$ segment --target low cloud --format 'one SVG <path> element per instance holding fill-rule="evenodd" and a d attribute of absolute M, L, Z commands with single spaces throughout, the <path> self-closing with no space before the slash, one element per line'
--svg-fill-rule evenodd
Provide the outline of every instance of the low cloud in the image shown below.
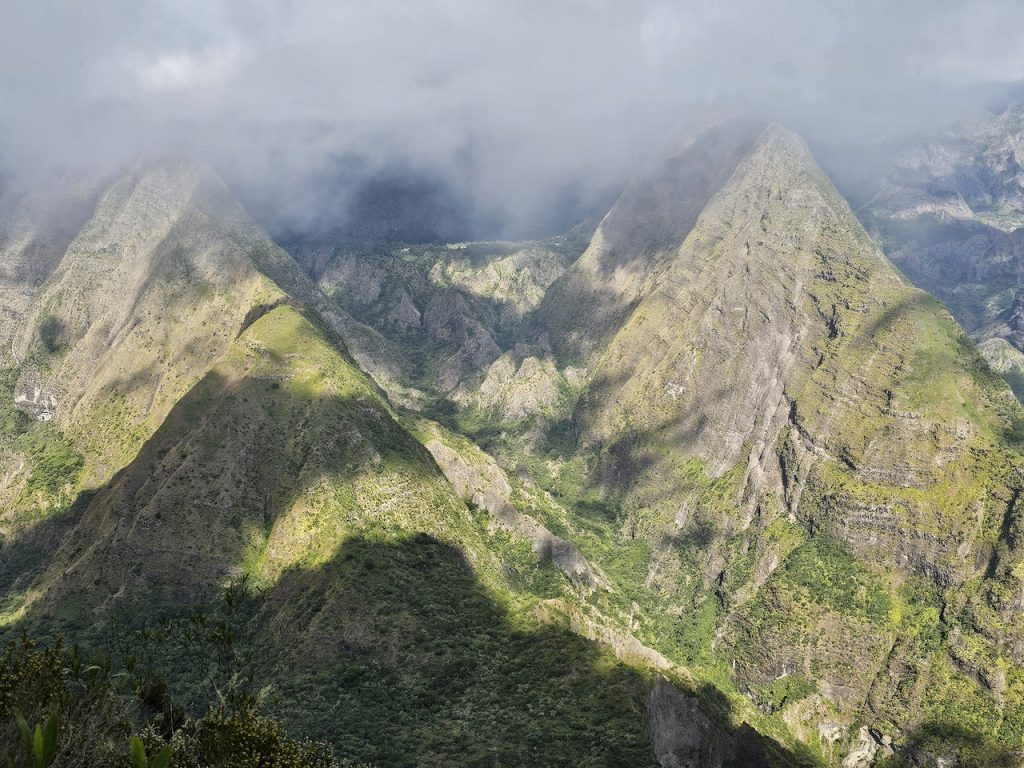
<path fill-rule="evenodd" d="M 789 123 L 820 141 L 867 143 L 881 136 L 954 120 L 981 106 L 991 84 L 1024 79 L 1024 47 L 1019 44 L 1020 5 L 1014 0 L 969 3 L 940 0 L 837 2 L 814 0 L 671 2 L 588 0 L 438 0 L 422 3 L 317 0 L 252 3 L 245 0 L 97 0 L 93 3 L 0 1 L 5 3 L 0 41 L 0 165 L 20 173 L 67 166 L 108 168 L 144 153 L 190 150 L 204 155 L 254 204 L 277 215 L 279 225 L 310 226 L 322 219 L 344 217 L 352 180 L 403 169 L 427 179 L 443 180 L 456 199 L 470 201 L 476 218 L 511 233 L 526 231 L 564 206 L 568 218 L 603 200 L 649 156 L 704 116 L 750 112 Z"/>
<path fill-rule="evenodd" d="M 240 63 L 240 58 L 236 49 L 229 46 L 201 52 L 178 51 L 161 54 L 154 58 L 141 60 L 131 68 L 137 75 L 138 81 L 144 91 L 171 91 L 218 87 L 224 85 L 237 75 Z"/>

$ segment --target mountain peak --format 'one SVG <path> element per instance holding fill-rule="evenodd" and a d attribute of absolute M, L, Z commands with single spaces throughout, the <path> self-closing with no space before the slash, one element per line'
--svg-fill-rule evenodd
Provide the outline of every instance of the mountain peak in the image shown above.
<path fill-rule="evenodd" d="M 709 199 L 726 181 L 757 136 L 757 129 L 748 123 L 734 122 L 707 129 L 690 138 L 679 152 L 656 163 L 653 168 L 630 184 L 598 226 L 586 251 L 549 291 L 537 314 L 559 355 L 587 358 L 602 346 L 644 290 L 653 271 L 683 243 Z"/>
<path fill-rule="evenodd" d="M 38 418 L 56 418 L 62 428 L 78 434 L 88 451 L 87 476 L 94 481 L 107 477 L 127 460 L 175 402 L 221 355 L 254 306 L 278 302 L 285 293 L 266 272 L 266 264 L 275 260 L 299 269 L 253 223 L 210 167 L 194 157 L 170 156 L 141 161 L 112 182 L 46 282 L 38 290 L 26 315 L 14 356 L 22 365 L 16 393 L 20 407 Z M 106 439 L 112 430 L 125 436 L 114 443 Z"/>
<path fill-rule="evenodd" d="M 668 570 L 702 586 L 704 598 L 728 609 L 714 635 L 734 661 L 736 682 L 746 691 L 763 691 L 795 669 L 814 670 L 818 689 L 826 692 L 828 714 L 852 722 L 869 693 L 872 679 L 900 674 L 885 667 L 897 627 L 891 627 L 882 607 L 886 580 L 926 579 L 940 590 L 968 589 L 984 576 L 989 553 L 1002 546 L 999 520 L 1016 512 L 1017 481 L 1007 469 L 1020 461 L 1014 446 L 1024 415 L 1006 387 L 988 371 L 971 342 L 937 301 L 908 284 L 874 244 L 798 135 L 776 124 L 766 128 L 703 208 L 681 245 L 660 255 L 611 338 L 599 353 L 573 418 L 581 459 L 627 525 L 655 551 L 647 578 Z M 812 583 L 847 580 L 854 561 L 880 602 L 857 609 L 829 604 L 813 586 L 808 594 L 779 565 L 786 559 L 816 563 Z M 1016 608 L 986 613 L 984 633 L 1008 633 Z M 881 707 L 896 722 L 914 705 L 895 695 Z M 846 660 L 822 666 L 821 658 Z"/>
<path fill-rule="evenodd" d="M 806 143 L 798 133 L 777 122 L 770 122 L 763 129 L 754 144 L 755 149 L 763 147 L 776 153 L 794 155 L 803 155 L 811 159 Z"/>
<path fill-rule="evenodd" d="M 602 356 L 578 418 L 589 438 L 604 447 L 609 462 L 626 464 L 605 470 L 620 479 L 647 461 L 629 454 L 638 434 L 654 439 L 667 451 L 695 458 L 711 478 L 745 465 L 742 493 L 750 498 L 788 493 L 793 504 L 792 480 L 782 477 L 774 447 L 792 422 L 829 463 L 904 487 L 926 487 L 942 479 L 935 467 L 970 460 L 969 435 L 997 440 L 1009 417 L 1002 393 L 988 394 L 974 362 L 956 352 L 963 335 L 938 304 L 908 285 L 869 239 L 845 201 L 819 169 L 802 138 L 789 130 L 772 124 L 762 134 L 724 186 L 711 198 L 683 243 L 659 269 Z M 949 436 L 933 449 L 902 449 L 924 428 Z M 906 374 L 911 368 L 946 390 L 940 399 L 921 399 L 917 382 Z M 977 411 L 946 408 L 946 402 L 967 390 L 985 407 Z M 903 468 L 885 470 L 885 462 L 906 452 L 914 455 Z M 934 346 L 940 337 L 941 362 L 920 352 L 917 345 Z M 896 418 L 896 410 L 914 411 L 914 421 Z"/>
<path fill-rule="evenodd" d="M 789 187 L 814 186 L 827 195 L 827 204 L 840 206 L 848 210 L 848 206 L 819 167 L 804 139 L 797 133 L 778 123 L 772 123 L 764 128 L 744 160 L 738 164 L 735 176 L 756 172 L 760 177 L 760 184 L 778 183 L 784 180 Z"/>

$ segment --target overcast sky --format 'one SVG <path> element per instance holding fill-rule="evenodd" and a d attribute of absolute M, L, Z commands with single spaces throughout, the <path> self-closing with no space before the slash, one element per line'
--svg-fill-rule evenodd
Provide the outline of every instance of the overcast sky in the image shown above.
<path fill-rule="evenodd" d="M 605 194 L 698 114 L 752 109 L 810 132 L 849 140 L 904 126 L 939 123 L 972 107 L 968 85 L 1024 79 L 1020 0 L 847 0 L 776 0 L 761 2 L 645 2 L 641 0 L 439 0 L 411 2 L 360 0 L 147 0 L 0 0 L 0 164 L 23 171 L 73 162 L 110 166 L 140 153 L 182 149 L 200 152 L 233 181 L 297 214 L 322 209 L 324 169 L 337 167 L 338 158 L 363 157 L 368 167 L 404 164 L 442 175 L 488 210 L 514 223 L 535 219 L 569 191 L 584 198 Z"/>

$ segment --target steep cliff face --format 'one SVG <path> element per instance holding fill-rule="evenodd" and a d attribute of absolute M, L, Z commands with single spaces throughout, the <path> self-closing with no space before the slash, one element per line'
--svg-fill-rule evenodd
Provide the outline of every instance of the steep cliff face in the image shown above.
<path fill-rule="evenodd" d="M 1021 460 L 1017 451 L 1024 412 L 940 303 L 905 282 L 869 238 L 798 137 L 776 126 L 767 129 L 695 219 L 683 242 L 667 254 L 657 239 L 638 251 L 662 254 L 635 274 L 637 292 L 626 310 L 613 296 L 612 312 L 626 315 L 605 344 L 590 351 L 591 370 L 568 427 L 578 444 L 567 457 L 549 441 L 547 480 L 564 489 L 566 474 L 588 468 L 566 496 L 602 487 L 600 505 L 614 515 L 624 546 L 643 539 L 649 553 L 640 573 L 619 576 L 654 595 L 630 610 L 631 622 L 648 611 L 667 612 L 712 647 L 712 657 L 728 663 L 730 678 L 766 711 L 778 711 L 795 731 L 837 760 L 863 747 L 846 725 L 868 716 L 889 740 L 909 740 L 922 723 L 953 723 L 946 700 L 969 697 L 990 714 L 984 737 L 1017 746 L 1020 719 L 1004 708 L 1006 679 L 999 659 L 1016 658 L 1013 524 L 1016 519 Z M 911 690 L 906 666 L 915 654 L 930 691 Z M 670 637 L 653 635 L 655 647 L 668 648 Z M 510 452 L 533 450 L 521 443 Z"/>
<path fill-rule="evenodd" d="M 939 488 L 956 478 L 957 488 L 969 487 L 986 504 L 985 488 L 1007 498 L 1006 486 L 977 455 L 992 457 L 998 469 L 1008 458 L 1001 445 L 1022 415 L 1001 387 L 992 383 L 971 344 L 936 302 L 904 282 L 862 231 L 848 207 L 818 170 L 801 140 L 780 128 L 770 128 L 704 211 L 692 232 L 603 353 L 577 417 L 583 435 L 606 451 L 609 477 L 626 476 L 631 462 L 651 464 L 651 474 L 666 478 L 675 454 L 696 458 L 710 479 L 737 468 L 741 497 L 751 511 L 771 495 L 796 516 L 858 545 L 863 538 L 886 537 L 888 524 L 926 534 L 915 543 L 892 541 L 904 564 L 962 582 L 984 556 L 981 550 L 957 551 L 964 541 L 978 541 L 979 525 L 970 503 L 950 517 Z M 811 497 L 804 497 L 809 481 L 822 508 L 810 510 Z M 875 520 L 858 510 L 880 503 Z M 998 512 L 991 508 L 986 532 L 991 533 Z M 940 527 L 948 537 L 944 543 L 931 538 Z"/>
<path fill-rule="evenodd" d="M 580 414 L 588 433 L 605 444 L 630 431 L 650 434 L 667 427 L 680 449 L 699 458 L 715 477 L 739 461 L 744 442 L 765 448 L 790 413 L 785 391 L 819 364 L 817 352 L 826 352 L 829 332 L 838 337 L 844 313 L 858 321 L 874 307 L 861 307 L 870 286 L 874 295 L 891 293 L 900 280 L 859 234 L 844 204 L 814 168 L 800 139 L 778 127 L 769 129 L 703 211 L 686 240 L 665 263 L 627 321 L 612 340 L 596 368 L 588 401 L 596 405 Z"/>
<path fill-rule="evenodd" d="M 648 702 L 650 725 L 655 751 L 661 768 L 690 768 L 697 765 L 706 768 L 765 768 L 790 764 L 794 756 L 782 753 L 778 747 L 745 724 L 738 727 L 731 727 L 723 714 L 728 714 L 729 704 L 715 689 L 709 687 L 697 692 L 684 693 L 663 679 L 657 679 L 652 687 Z"/>

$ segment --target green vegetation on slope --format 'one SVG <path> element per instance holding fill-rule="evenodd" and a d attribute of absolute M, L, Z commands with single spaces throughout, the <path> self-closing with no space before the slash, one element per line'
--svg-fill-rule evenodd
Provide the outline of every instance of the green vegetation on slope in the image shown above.
<path fill-rule="evenodd" d="M 13 393 L 19 372 L 17 368 L 0 369 L 0 462 L 7 477 L 0 495 L 6 502 L 3 524 L 15 528 L 44 515 L 57 513 L 67 508 L 79 491 L 79 481 L 84 459 L 73 443 L 53 423 L 35 421 L 14 406 Z"/>
<path fill-rule="evenodd" d="M 78 513 L 75 535 L 66 539 L 11 632 L 27 626 L 73 630 L 81 641 L 103 643 L 102 626 L 147 627 L 162 609 L 172 613 L 210 593 L 228 568 L 249 573 L 267 597 L 248 617 L 241 653 L 261 660 L 262 679 L 271 684 L 274 709 L 293 732 L 332 740 L 341 758 L 389 765 L 516 764 L 593 766 L 654 765 L 644 714 L 649 678 L 615 660 L 611 652 L 534 616 L 541 596 L 572 594 L 565 576 L 532 565 L 524 570 L 521 544 L 491 545 L 507 537 L 490 531 L 483 513 L 470 511 L 456 499 L 423 448 L 396 422 L 376 389 L 293 308 L 281 305 L 252 322 L 211 372 L 175 408 L 133 462 Z M 204 673 L 185 672 L 174 653 L 150 650 L 174 697 L 200 718 L 209 687 Z M 100 558 L 73 548 L 78 538 L 99 543 Z M 9 551 L 17 558 L 20 540 Z"/>
<path fill-rule="evenodd" d="M 83 465 L 83 457 L 77 453 L 68 440 L 62 437 L 56 429 L 40 425 L 19 438 L 15 443 L 17 449 L 24 451 L 31 466 L 26 489 L 30 495 L 39 492 L 51 497 L 59 495 L 64 488 L 76 488 L 79 473 Z"/>
<path fill-rule="evenodd" d="M 328 735 L 343 758 L 391 766 L 506 765 L 642 766 L 655 765 L 644 720 L 647 685 L 643 674 L 629 670 L 605 650 L 563 628 L 543 624 L 478 582 L 461 551 L 422 534 L 411 538 L 346 540 L 331 563 L 319 570 L 287 572 L 267 596 L 268 642 L 278 649 L 297 642 L 298 650 L 280 661 L 277 695 L 284 701 L 304 702 L 301 709 L 286 708 L 289 721 L 298 732 Z M 291 627 L 309 626 L 315 631 L 294 638 Z"/>
<path fill-rule="evenodd" d="M 58 496 L 57 514 L 9 532 L 0 584 L 7 630 L 67 631 L 96 644 L 113 623 L 145 630 L 135 638 L 196 723 L 208 709 L 211 668 L 185 671 L 181 652 L 144 639 L 161 611 L 176 628 L 194 620 L 180 613 L 243 574 L 264 593 L 239 614 L 231 663 L 243 662 L 246 693 L 270 683 L 269 701 L 291 733 L 332 740 L 341 759 L 387 765 L 647 765 L 656 761 L 648 735 L 654 666 L 722 732 L 702 739 L 758 740 L 778 764 L 839 762 L 866 722 L 902 744 L 949 749 L 960 739 L 982 759 L 1020 747 L 1024 674 L 1019 672 L 1020 460 L 1024 414 L 938 303 L 909 287 L 878 254 L 796 136 L 772 127 L 724 187 L 666 203 L 653 242 L 634 218 L 662 189 L 636 189 L 589 249 L 581 291 L 593 300 L 563 307 L 579 328 L 545 327 L 572 243 L 378 249 L 372 256 L 336 250 L 322 280 L 336 306 L 326 303 L 281 251 L 228 211 L 216 189 L 219 227 L 196 226 L 204 214 L 189 208 L 170 236 L 145 253 L 152 279 L 135 295 L 140 309 L 108 357 L 102 322 L 84 322 L 75 258 L 47 290 L 32 364 L 45 376 L 70 371 L 76 414 L 54 427 L 0 412 L 12 428 L 2 447 L 28 467 L 15 492 L 45 500 Z M 437 439 L 492 485 L 465 492 L 431 441 Z M 348 355 L 341 334 L 359 332 L 350 349 L 396 398 L 390 402 Z M 707 167 L 721 183 L 736 164 L 730 150 Z M 492 452 L 494 468 L 469 440 L 430 424 L 430 415 Z M 555 559 L 558 550 L 586 566 L 586 579 Z M 81 475 L 102 487 L 72 503 Z M 219 691 L 232 690 L 230 665 L 217 671 Z M 537 540 L 508 522 L 529 515 Z M 171 321 L 186 321 L 188 339 L 167 334 Z M 216 272 L 224 261 L 244 292 Z M 41 570 L 29 564 L 54 547 Z M 373 327 L 358 328 L 339 306 Z"/>

